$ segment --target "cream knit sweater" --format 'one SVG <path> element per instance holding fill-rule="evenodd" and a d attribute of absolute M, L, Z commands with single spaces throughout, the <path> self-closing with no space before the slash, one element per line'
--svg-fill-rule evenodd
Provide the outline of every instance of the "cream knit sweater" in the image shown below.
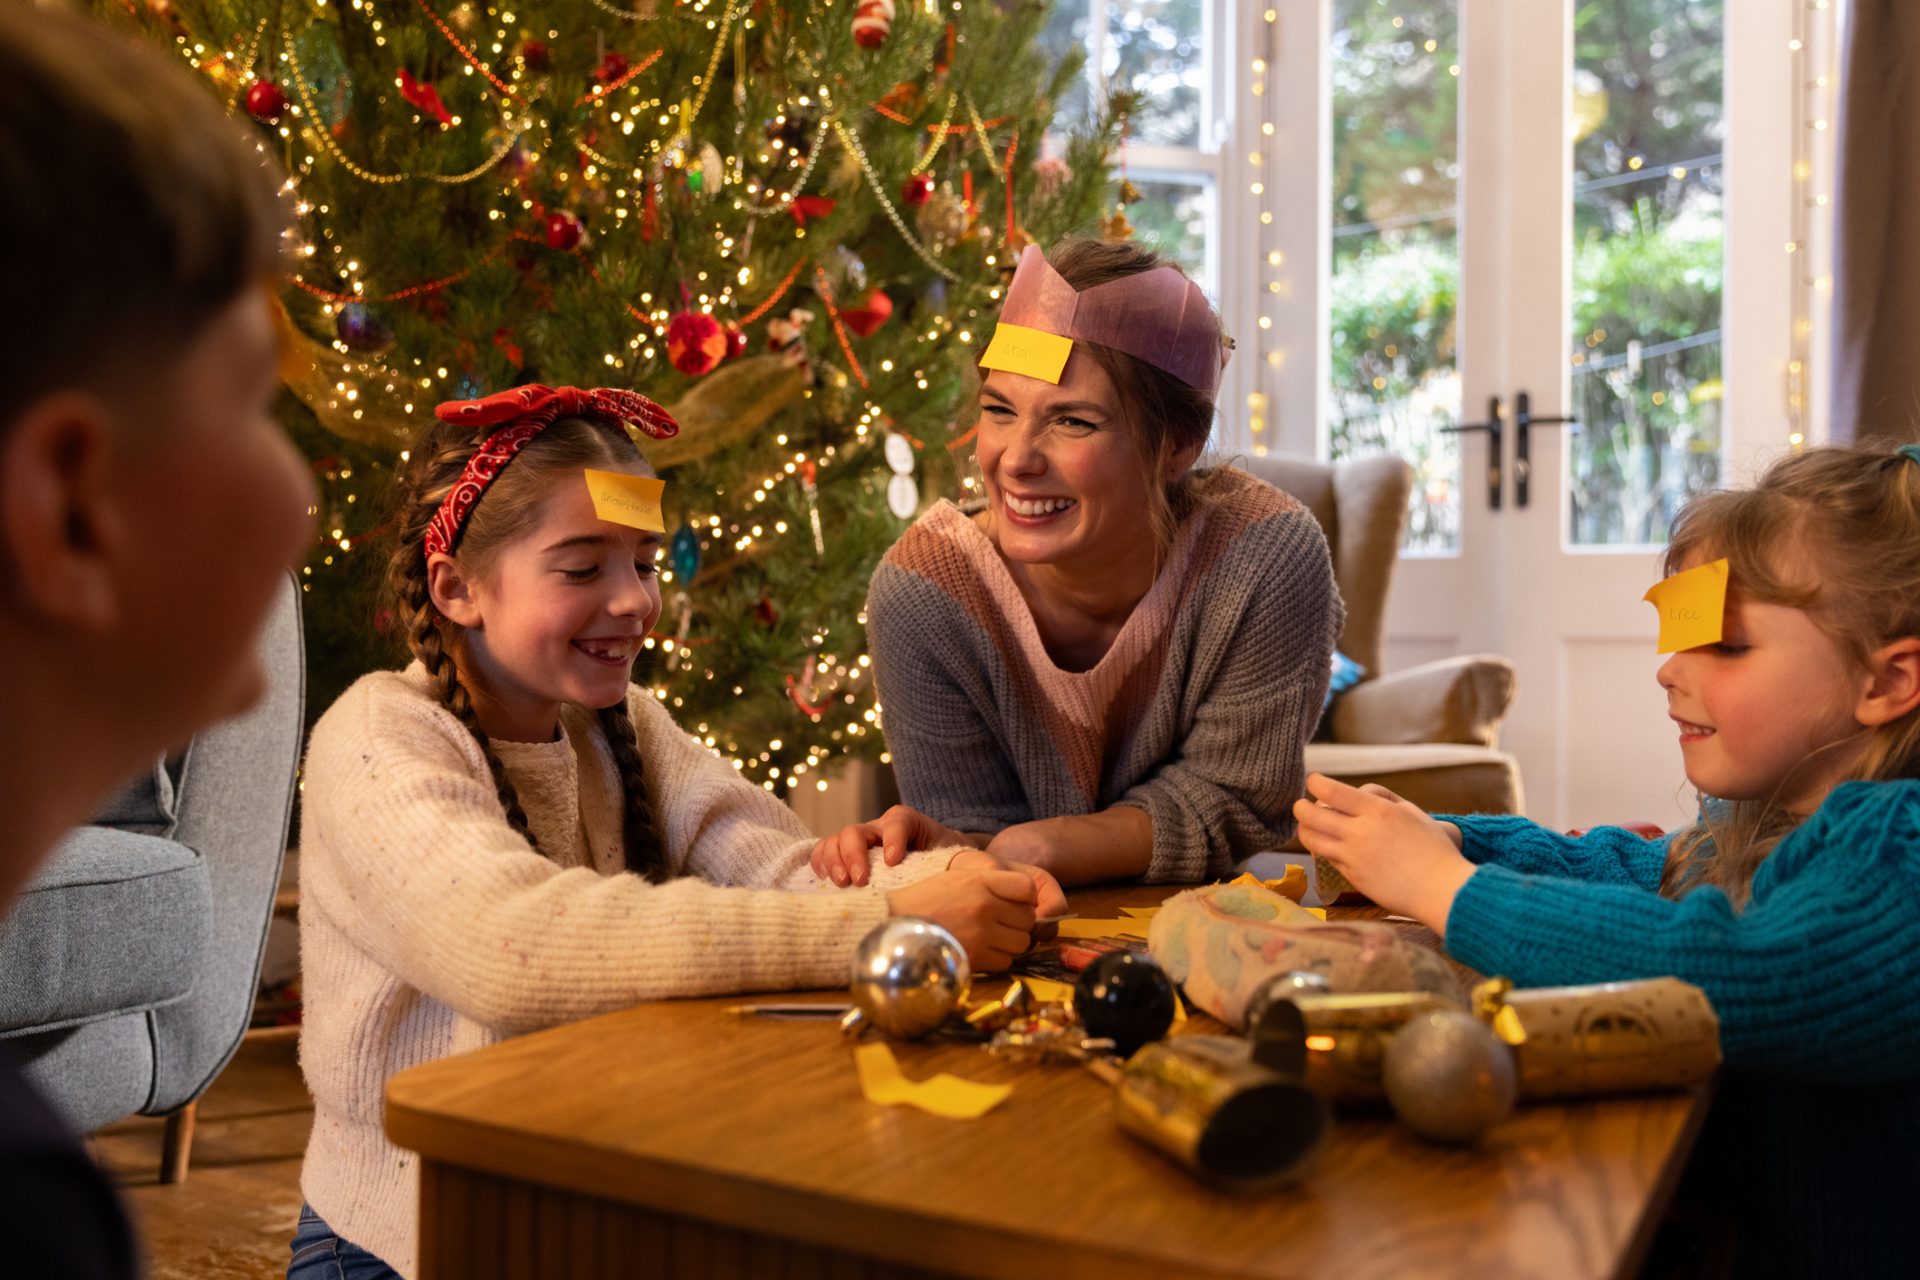
<path fill-rule="evenodd" d="M 679 729 L 645 690 L 632 688 L 628 700 L 672 881 L 655 885 L 624 873 L 618 768 L 593 715 L 576 707 L 563 712 L 563 738 L 551 744 L 496 743 L 541 848 L 537 853 L 507 825 L 482 754 L 470 735 L 431 695 L 417 663 L 406 671 L 364 676 L 329 709 L 314 730 L 305 766 L 300 922 L 305 1012 L 299 1055 L 316 1111 L 301 1180 L 304 1197 L 337 1232 L 410 1277 L 417 1271 L 418 1159 L 383 1136 L 383 1088 L 388 1077 L 408 1067 L 533 1030 L 653 999 L 759 989 L 843 986 L 853 945 L 888 913 L 884 892 L 944 868 L 949 853 L 914 855 L 894 869 L 875 865 L 871 888 L 838 890 L 814 878 L 807 861 L 813 840 L 792 812 Z"/>

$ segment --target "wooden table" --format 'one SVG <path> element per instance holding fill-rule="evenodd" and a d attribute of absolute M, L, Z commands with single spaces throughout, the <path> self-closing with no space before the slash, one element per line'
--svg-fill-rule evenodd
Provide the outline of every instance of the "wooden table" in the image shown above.
<path fill-rule="evenodd" d="M 1114 1126 L 1109 1087 L 1082 1068 L 1009 1063 L 968 1045 L 896 1046 L 903 1069 L 915 1079 L 938 1070 L 1017 1085 L 1011 1097 L 983 1119 L 962 1123 L 863 1100 L 847 1044 L 834 1026 L 739 1018 L 725 1012 L 736 997 L 645 1005 L 414 1068 L 393 1078 L 386 1093 L 388 1134 L 422 1155 L 422 1280 L 759 1277 L 1291 1277 L 1338 1280 L 1407 1276 L 1536 1277 L 1631 1276 L 1638 1267 L 1703 1120 L 1709 1091 L 1524 1107 L 1472 1151 L 1426 1146 L 1388 1118 L 1341 1119 L 1314 1173 L 1295 1189 L 1246 1197 L 1212 1190 Z M 1091 918 L 1159 900 L 1166 890 L 1135 887 L 1074 893 L 1073 907 Z"/>

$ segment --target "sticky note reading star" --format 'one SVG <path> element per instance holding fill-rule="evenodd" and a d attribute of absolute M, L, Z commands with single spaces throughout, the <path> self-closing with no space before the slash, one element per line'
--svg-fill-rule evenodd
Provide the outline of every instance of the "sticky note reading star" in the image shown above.
<path fill-rule="evenodd" d="M 592 469 L 586 469 L 585 474 L 597 517 L 601 520 L 655 533 L 665 533 L 661 501 L 665 483 L 660 479 Z"/>
<path fill-rule="evenodd" d="M 1654 604 L 1659 614 L 1658 653 L 1664 654 L 1719 642 L 1723 634 L 1726 594 L 1729 576 L 1729 561 L 1723 558 L 1671 576 L 1647 590 L 1643 599 Z"/>
<path fill-rule="evenodd" d="M 1072 348 L 1072 339 L 1032 328 L 1001 322 L 980 362 L 982 368 L 1017 373 L 1058 385 Z"/>

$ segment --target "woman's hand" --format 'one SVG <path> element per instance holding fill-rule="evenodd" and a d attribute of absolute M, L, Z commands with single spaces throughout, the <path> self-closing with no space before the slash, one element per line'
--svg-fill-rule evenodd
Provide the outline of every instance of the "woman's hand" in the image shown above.
<path fill-rule="evenodd" d="M 1121 804 L 1093 814 L 1035 820 L 1005 828 L 987 842 L 986 851 L 1012 863 L 1029 864 L 1049 872 L 1065 884 L 1083 884 L 1133 878 L 1145 874 L 1149 867 L 1153 842 L 1152 820 L 1143 808 Z"/>
<path fill-rule="evenodd" d="M 895 805 L 873 822 L 853 824 L 817 842 L 809 860 L 815 874 L 841 887 L 867 885 L 869 877 L 871 847 L 881 845 L 884 865 L 896 865 L 911 851 L 960 845 L 978 848 L 976 839 L 947 828 L 921 812 L 904 805 Z"/>
<path fill-rule="evenodd" d="M 887 894 L 890 914 L 928 919 L 950 931 L 961 943 L 975 972 L 992 972 L 1006 969 L 1029 945 L 1036 917 L 1045 914 L 1058 914 L 1065 897 L 1052 877 L 1034 867 L 1011 867 L 986 853 L 975 850 L 957 853 L 949 869 Z"/>
<path fill-rule="evenodd" d="M 1333 864 L 1363 893 L 1385 909 L 1414 917 L 1444 937 L 1447 916 L 1457 892 L 1475 870 L 1460 852 L 1461 836 L 1457 826 L 1435 820 L 1416 806 L 1377 784 L 1357 788 L 1316 773 L 1307 778 L 1308 795 L 1293 806 L 1301 842 L 1309 851 Z"/>

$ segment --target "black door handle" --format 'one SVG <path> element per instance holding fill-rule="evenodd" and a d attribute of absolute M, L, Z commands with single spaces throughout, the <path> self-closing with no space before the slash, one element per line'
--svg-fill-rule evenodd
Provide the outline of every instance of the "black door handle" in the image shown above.
<path fill-rule="evenodd" d="M 1455 425 L 1439 428 L 1442 433 L 1459 434 L 1484 431 L 1488 434 L 1489 454 L 1487 469 L 1489 510 L 1499 511 L 1502 504 L 1503 472 L 1504 420 L 1503 406 L 1499 396 L 1491 396 L 1488 402 L 1488 421 Z"/>
<path fill-rule="evenodd" d="M 1564 425 L 1577 430 L 1580 424 L 1576 418 L 1565 416 L 1535 416 L 1531 413 L 1529 392 L 1522 391 L 1516 394 L 1515 411 L 1515 484 L 1516 508 L 1524 509 L 1529 505 L 1531 464 L 1530 459 L 1530 428 L 1534 426 Z"/>

